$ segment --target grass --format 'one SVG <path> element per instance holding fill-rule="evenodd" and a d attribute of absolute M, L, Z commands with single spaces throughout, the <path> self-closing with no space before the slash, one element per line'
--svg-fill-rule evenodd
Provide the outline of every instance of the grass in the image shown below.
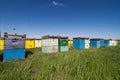
<path fill-rule="evenodd" d="M 81 50 L 71 49 L 70 51 L 66 52 L 59 53 L 53 54 L 43 54 L 41 51 L 41 49 L 34 49 L 30 50 L 34 53 L 33 55 L 29 55 L 26 59 L 22 60 L 17 60 L 9 61 L 3 62 L 5 63 L 0 62 L 0 80 L 120 80 L 120 48 L 118 47 L 102 47 L 98 49 L 93 48 L 85 50 Z"/>

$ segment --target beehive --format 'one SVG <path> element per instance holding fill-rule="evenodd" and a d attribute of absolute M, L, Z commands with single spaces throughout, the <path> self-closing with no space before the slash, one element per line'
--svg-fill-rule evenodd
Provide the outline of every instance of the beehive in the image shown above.
<path fill-rule="evenodd" d="M 13 35 L 6 33 L 4 33 L 4 39 L 5 37 L 4 44 L 4 48 L 3 55 L 3 59 L 4 61 L 9 60 L 20 59 L 24 59 L 25 57 L 25 41 L 26 35 L 16 35 L 18 34 Z"/>
<path fill-rule="evenodd" d="M 104 40 L 102 39 L 100 39 L 100 47 L 104 46 Z"/>
<path fill-rule="evenodd" d="M 24 59 L 25 57 L 25 49 L 24 48 L 22 49 L 5 49 L 3 53 L 4 53 L 3 58 L 3 60 L 9 60 L 20 59 Z"/>
<path fill-rule="evenodd" d="M 118 46 L 118 40 L 116 40 L 116 46 Z"/>
<path fill-rule="evenodd" d="M 73 40 L 73 47 L 79 49 L 88 49 L 90 47 L 90 43 L 89 38 L 83 37 L 74 37 Z"/>
<path fill-rule="evenodd" d="M 68 42 L 68 46 L 71 47 L 73 46 L 73 40 L 69 40 Z"/>
<path fill-rule="evenodd" d="M 41 45 L 41 39 L 35 39 L 35 48 L 41 48 L 42 43 Z"/>
<path fill-rule="evenodd" d="M 7 38 L 3 41 L 5 41 L 4 45 L 4 49 L 18 49 L 25 48 L 25 39 L 18 39 L 14 38 L 16 39 L 12 38 L 14 39 L 8 38 Z"/>
<path fill-rule="evenodd" d="M 59 52 L 69 51 L 67 50 L 69 50 L 68 43 L 68 37 L 59 37 Z"/>
<path fill-rule="evenodd" d="M 0 40 L 0 50 L 4 50 L 4 40 Z"/>
<path fill-rule="evenodd" d="M 35 48 L 35 39 L 31 39 L 29 38 L 25 40 L 25 48 L 28 49 Z"/>
<path fill-rule="evenodd" d="M 120 40 L 118 40 L 118 44 L 120 47 Z"/>
<path fill-rule="evenodd" d="M 93 38 L 91 39 L 90 40 L 90 47 L 97 48 L 102 47 L 100 46 L 104 46 L 104 42 L 100 40 L 102 39 L 98 38 Z"/>
<path fill-rule="evenodd" d="M 42 52 L 45 53 L 54 53 L 58 52 L 58 37 L 56 36 L 52 36 L 46 35 L 48 36 L 43 36 L 42 39 Z"/>
<path fill-rule="evenodd" d="M 109 43 L 110 46 L 117 46 L 118 43 L 117 40 L 110 40 Z"/>
<path fill-rule="evenodd" d="M 91 40 L 87 39 L 85 41 L 85 49 L 91 48 L 90 47 L 90 41 Z"/>
<path fill-rule="evenodd" d="M 104 46 L 110 46 L 110 40 L 112 39 L 107 39 L 109 38 L 105 39 L 104 40 Z"/>
<path fill-rule="evenodd" d="M 120 40 L 118 39 L 116 39 L 116 46 L 120 46 Z"/>

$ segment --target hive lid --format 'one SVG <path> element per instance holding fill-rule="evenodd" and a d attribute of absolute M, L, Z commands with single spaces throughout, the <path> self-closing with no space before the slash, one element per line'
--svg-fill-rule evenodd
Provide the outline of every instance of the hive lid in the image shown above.
<path fill-rule="evenodd" d="M 41 38 L 35 38 L 35 40 L 41 40 Z"/>
<path fill-rule="evenodd" d="M 14 38 L 18 39 L 22 38 L 26 38 L 26 34 L 21 35 L 15 34 L 8 34 L 6 31 L 4 34 L 4 38 L 14 39 Z"/>
<path fill-rule="evenodd" d="M 79 39 L 85 40 L 90 38 L 88 37 L 75 37 L 72 39 L 74 39 L 81 40 Z"/>
<path fill-rule="evenodd" d="M 61 36 L 57 38 L 62 39 L 68 39 L 68 36 L 64 37 L 61 37 Z"/>
<path fill-rule="evenodd" d="M 57 39 L 68 39 L 68 37 L 57 36 L 53 36 L 47 35 L 46 36 L 42 36 L 42 39 L 50 39 L 48 38 Z"/>
<path fill-rule="evenodd" d="M 104 40 L 101 38 L 90 38 L 90 40 Z"/>
<path fill-rule="evenodd" d="M 113 40 L 110 38 L 104 38 L 104 40 Z"/>
<path fill-rule="evenodd" d="M 105 40 L 113 40 L 110 38 L 102 38 Z"/>
<path fill-rule="evenodd" d="M 35 38 L 26 38 L 26 40 L 35 40 Z"/>

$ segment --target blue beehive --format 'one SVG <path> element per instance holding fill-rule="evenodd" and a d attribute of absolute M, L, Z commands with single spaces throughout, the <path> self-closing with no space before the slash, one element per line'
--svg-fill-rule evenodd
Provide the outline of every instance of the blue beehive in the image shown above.
<path fill-rule="evenodd" d="M 104 46 L 104 40 L 102 38 L 100 41 L 100 47 Z"/>
<path fill-rule="evenodd" d="M 23 59 L 25 58 L 25 49 L 6 49 L 5 51 L 4 49 L 3 60 L 7 61 L 5 60 L 8 60 L 21 59 Z"/>
<path fill-rule="evenodd" d="M 109 46 L 110 44 L 110 40 L 104 40 L 104 46 Z"/>
<path fill-rule="evenodd" d="M 5 33 L 4 34 L 4 40 L 5 38 L 4 43 L 5 43 L 4 46 L 3 56 L 3 60 L 6 60 L 4 61 L 9 60 L 22 59 L 26 58 L 25 57 L 25 39 L 26 35 L 18 35 L 14 34 L 16 35 L 12 35 Z"/>
<path fill-rule="evenodd" d="M 100 40 L 102 39 L 93 38 L 95 39 L 90 39 L 90 47 L 97 48 L 101 47 L 102 44 L 103 46 L 103 41 Z"/>
<path fill-rule="evenodd" d="M 88 38 L 76 37 L 77 38 L 73 38 L 73 47 L 77 49 L 85 49 L 85 40 L 88 39 L 90 38 Z"/>
<path fill-rule="evenodd" d="M 118 44 L 120 47 L 120 40 L 118 40 Z"/>

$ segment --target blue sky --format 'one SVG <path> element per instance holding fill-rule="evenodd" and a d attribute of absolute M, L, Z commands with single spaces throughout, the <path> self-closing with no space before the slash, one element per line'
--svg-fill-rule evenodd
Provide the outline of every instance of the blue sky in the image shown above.
<path fill-rule="evenodd" d="M 39 38 L 44 35 L 56 35 L 69 36 L 70 38 L 78 36 L 87 37 L 94 38 L 92 37 L 102 38 L 100 37 L 104 38 L 106 37 L 116 39 L 120 39 L 120 0 L 0 0 L 0 30 L 2 33 L 6 31 L 9 33 L 13 34 L 14 33 L 23 34 L 27 34 L 27 37 L 30 37 Z M 13 30 L 13 28 L 16 28 L 16 30 Z"/>

